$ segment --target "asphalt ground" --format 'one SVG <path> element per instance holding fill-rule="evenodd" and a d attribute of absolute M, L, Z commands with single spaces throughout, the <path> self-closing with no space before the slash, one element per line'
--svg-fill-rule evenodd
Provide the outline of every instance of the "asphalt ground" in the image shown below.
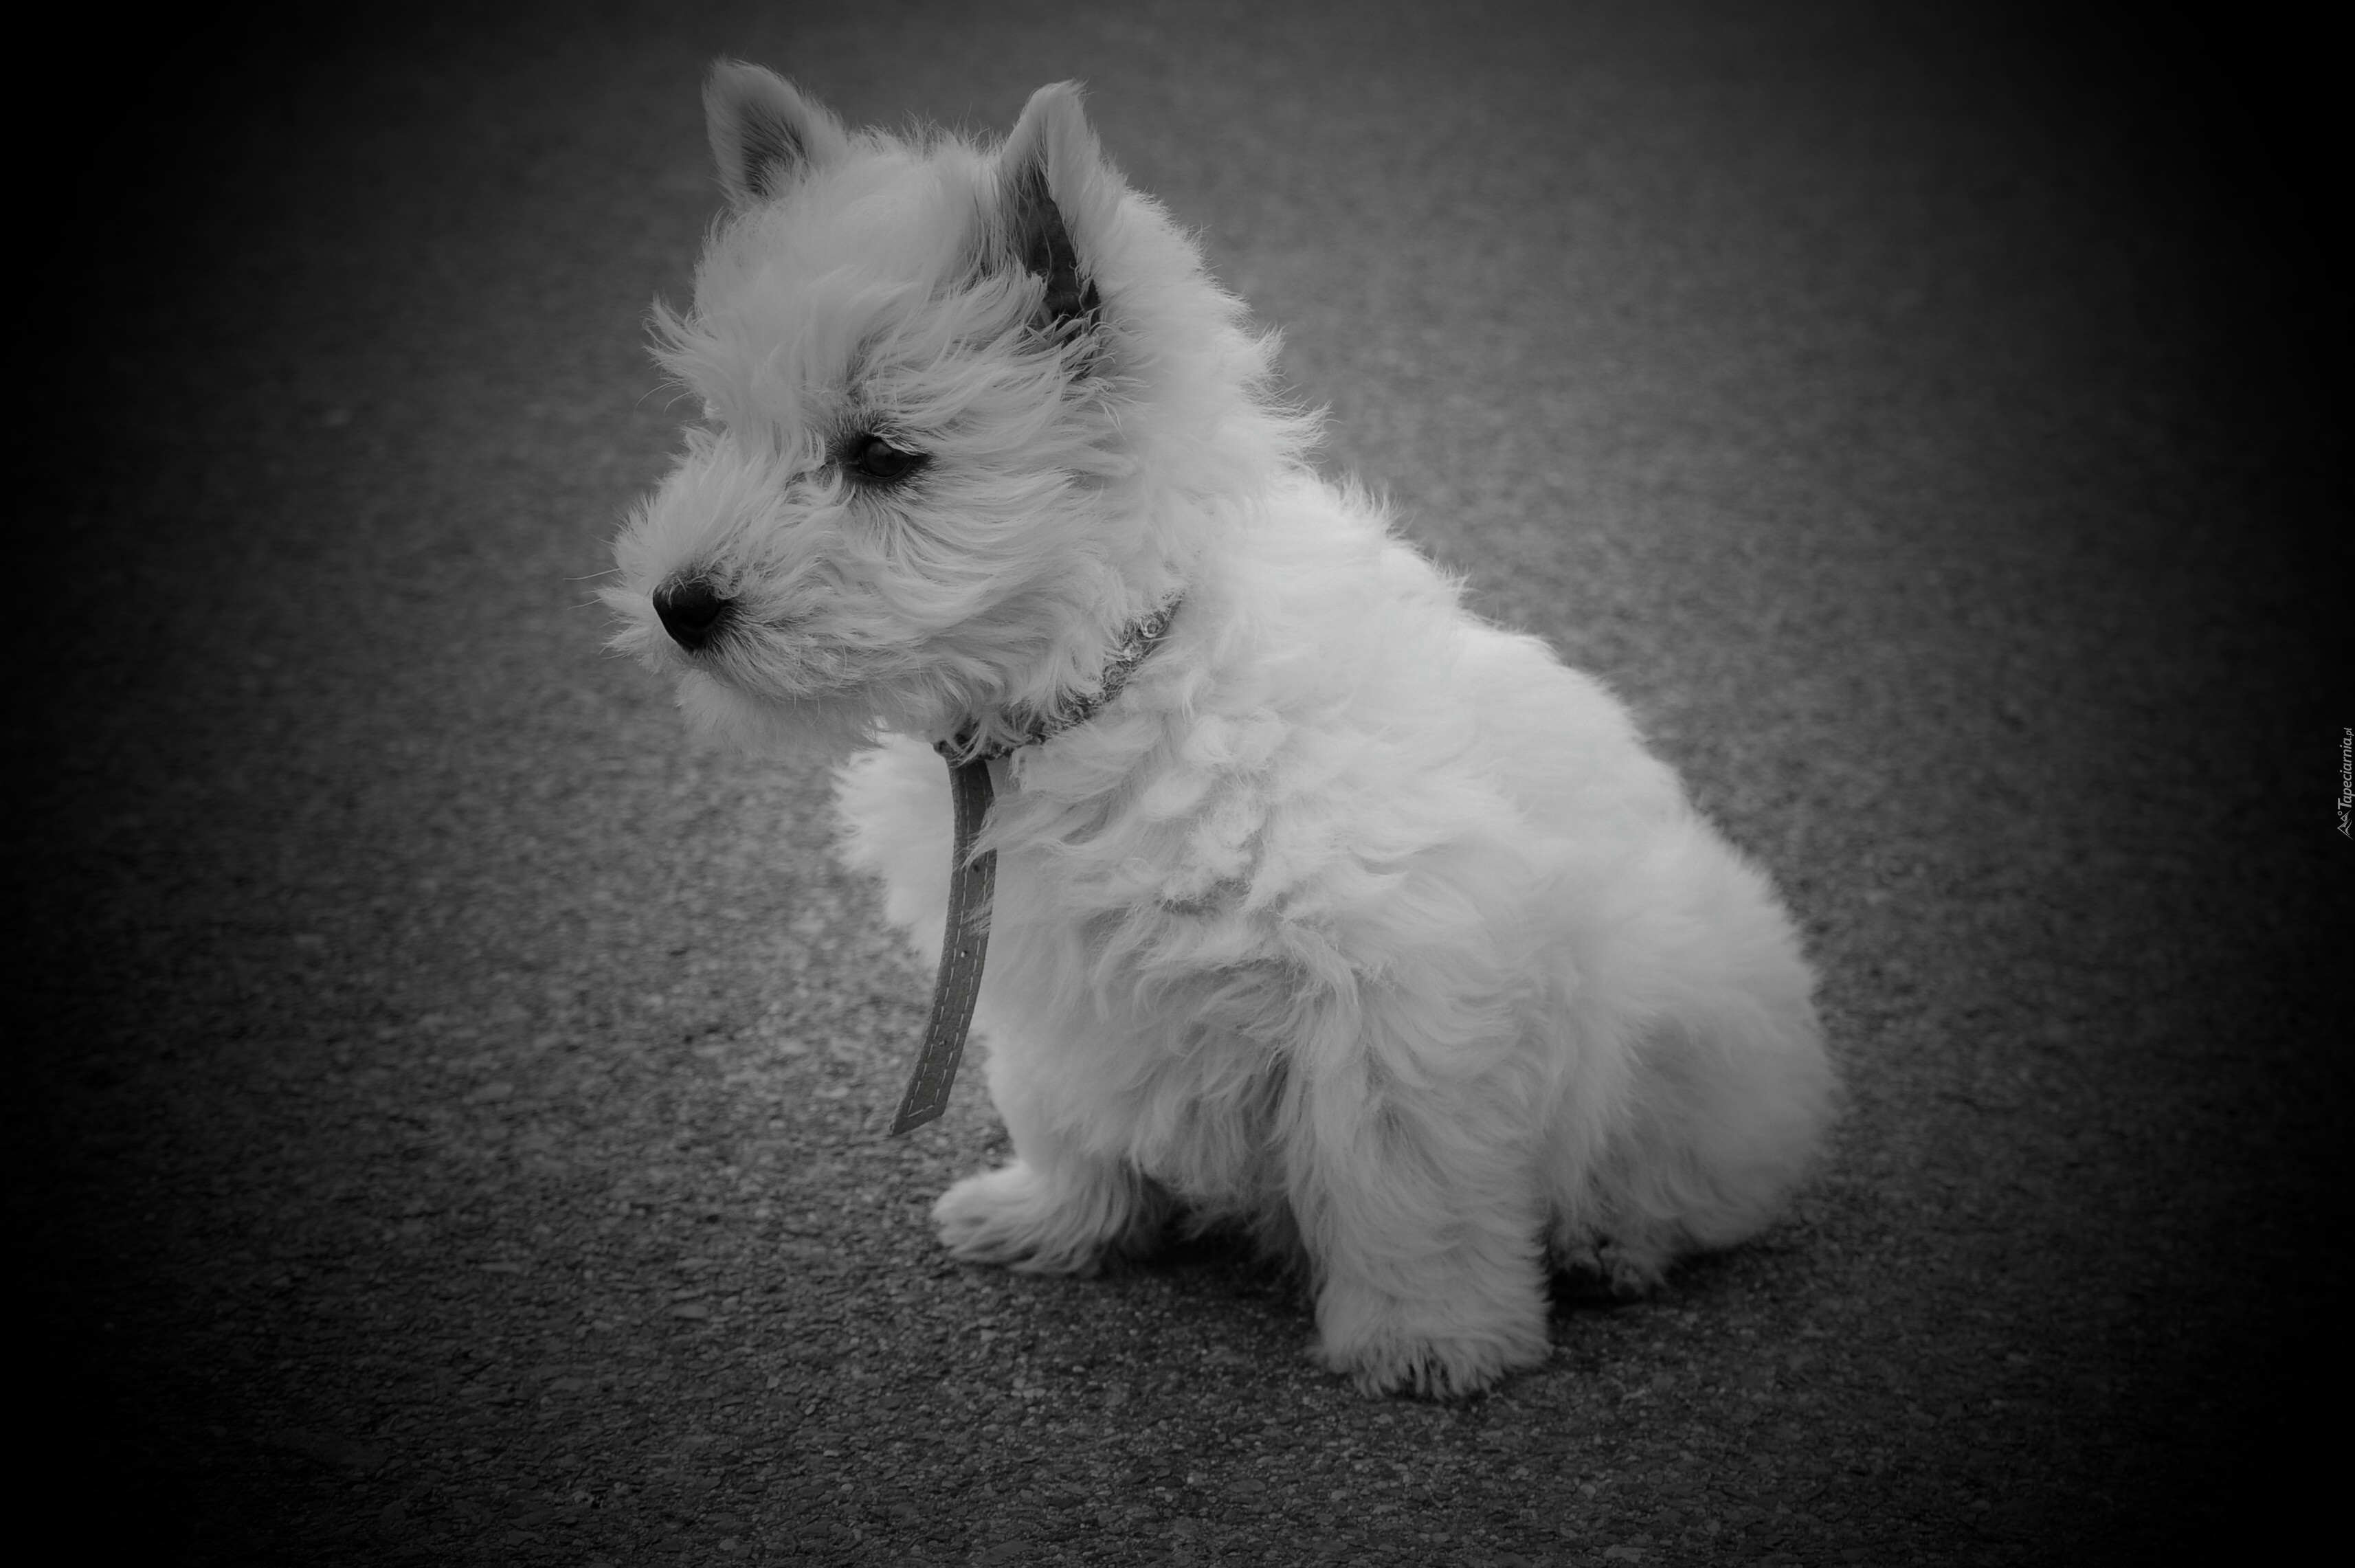
<path fill-rule="evenodd" d="M 20 1242 L 19 1519 L 48 1519 L 82 1558 L 181 1563 L 2124 1563 L 2285 1560 L 2286 1532 L 2330 1499 L 2346 1358 L 2333 1317 L 2351 864 L 2336 816 L 2348 691 L 2344 500 L 2324 484 L 2345 334 L 2319 23 L 2255 11 L 2171 37 L 1964 5 L 875 5 L 415 10 L 337 27 L 86 33 L 20 95 L 22 430 L 9 784 L 11 1230 Z M 1035 85 L 1082 77 L 1112 156 L 1202 233 L 1215 270 L 1286 334 L 1293 386 L 1333 412 L 1324 463 L 1381 489 L 1487 613 L 1540 634 L 1625 694 L 1710 813 L 1776 872 L 1806 930 L 1849 1103 L 1828 1169 L 1773 1233 L 1620 1307 L 1561 1290 L 1553 1363 L 1469 1403 L 1367 1403 L 1306 1362 L 1306 1308 L 1237 1248 L 1213 1241 L 1097 1282 L 1037 1281 L 948 1263 L 923 1219 L 938 1189 L 1005 1152 L 976 1079 L 934 1126 L 885 1137 L 930 981 L 826 854 L 823 758 L 762 763 L 690 741 L 652 677 L 601 653 L 606 539 L 664 465 L 678 418 L 642 347 L 648 302 L 679 296 L 715 201 L 699 127 L 698 72 L 722 52 L 784 69 L 854 121 L 1005 127 Z"/>

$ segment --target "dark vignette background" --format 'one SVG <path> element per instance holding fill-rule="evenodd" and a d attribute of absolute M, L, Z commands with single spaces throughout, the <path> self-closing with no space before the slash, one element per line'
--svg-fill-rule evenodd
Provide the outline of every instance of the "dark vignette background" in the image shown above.
<path fill-rule="evenodd" d="M 10 1122 L 34 1511 L 174 1562 L 770 1561 L 2146 1562 L 2211 1549 L 2253 1561 L 2318 1499 L 2344 1355 L 2322 1332 L 2328 1133 L 2343 1119 L 2350 846 L 2334 831 L 2344 673 L 2345 514 L 2320 487 L 2345 336 L 2318 22 L 2255 11 L 2195 37 L 1959 5 L 941 5 L 445 8 L 346 26 L 86 37 L 29 91 L 19 288 L 41 418 L 26 445 L 10 790 Z M 1287 335 L 1289 376 L 1335 416 L 1326 460 L 1378 485 L 1491 614 L 1540 633 L 1627 694 L 1707 806 L 1778 873 L 1809 931 L 1852 1104 L 1831 1168 L 1786 1226 L 1632 1308 L 1562 1298 L 1554 1365 L 1468 1406 L 1364 1405 L 1304 1363 L 1300 1304 L 1218 1244 L 1085 1285 L 959 1270 L 930 1245 L 924 1203 L 1003 1144 L 976 1085 L 914 1139 L 879 1136 L 927 981 L 824 856 L 823 776 L 692 745 L 643 674 L 600 656 L 602 543 L 673 440 L 638 323 L 656 291 L 678 297 L 709 214 L 696 79 L 723 51 L 790 71 L 854 120 L 1004 126 L 1039 81 L 1085 77 L 1112 155 L 1205 235 L 1214 269 Z"/>

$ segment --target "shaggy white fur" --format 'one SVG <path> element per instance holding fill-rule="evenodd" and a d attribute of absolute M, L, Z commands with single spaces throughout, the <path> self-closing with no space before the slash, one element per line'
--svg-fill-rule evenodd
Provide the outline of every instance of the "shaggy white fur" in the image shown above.
<path fill-rule="evenodd" d="M 851 132 L 769 72 L 721 64 L 706 100 L 730 213 L 712 235 L 689 314 L 659 315 L 665 363 L 704 400 L 709 420 L 619 542 L 621 645 L 677 674 L 694 720 L 757 744 L 866 745 L 839 775 L 848 860 L 882 875 L 889 913 L 928 959 L 943 926 L 951 847 L 946 773 L 926 742 L 975 725 L 982 740 L 1018 740 L 1029 718 L 1089 694 L 1130 621 L 1182 594 L 1170 635 L 1096 717 L 992 764 L 998 794 L 984 840 L 999 853 L 994 936 L 976 1019 L 1016 1160 L 953 1186 L 934 1217 L 957 1255 L 1039 1271 L 1083 1273 L 1154 1243 L 1174 1214 L 1241 1221 L 1305 1266 L 1326 1363 L 1368 1390 L 1465 1393 L 1548 1356 L 1547 1254 L 1642 1289 L 1681 1251 L 1734 1243 L 1769 1221 L 1817 1151 L 1834 1091 L 1792 925 L 1764 878 L 1700 818 L 1614 699 L 1533 640 L 1485 624 L 1359 493 L 1320 481 L 1302 456 L 1314 427 L 1265 392 L 1273 345 L 1205 274 L 1195 245 L 1104 161 L 1071 85 L 1041 89 L 1001 148 Z"/>

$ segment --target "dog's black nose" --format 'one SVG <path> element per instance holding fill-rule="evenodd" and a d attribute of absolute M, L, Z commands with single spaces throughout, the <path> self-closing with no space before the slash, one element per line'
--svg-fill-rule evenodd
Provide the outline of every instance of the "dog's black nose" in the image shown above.
<path fill-rule="evenodd" d="M 669 580 L 655 590 L 652 597 L 653 605 L 666 632 L 679 645 L 691 652 L 703 648 L 712 640 L 727 615 L 731 601 L 720 595 L 708 580 L 698 578 Z"/>

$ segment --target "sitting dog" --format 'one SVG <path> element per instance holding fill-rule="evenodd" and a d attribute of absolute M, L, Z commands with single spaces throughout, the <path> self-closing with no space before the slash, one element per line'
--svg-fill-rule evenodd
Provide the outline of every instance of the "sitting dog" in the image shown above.
<path fill-rule="evenodd" d="M 1305 459 L 1315 422 L 1270 394 L 1273 343 L 1206 273 L 1197 245 L 1105 160 L 1071 84 L 1040 89 L 1002 145 L 856 131 L 766 70 L 723 62 L 706 91 L 710 138 L 732 211 L 711 236 L 686 315 L 656 309 L 661 360 L 704 404 L 682 458 L 618 540 L 620 645 L 676 676 L 691 720 L 753 744 L 836 747 L 847 859 L 881 876 L 888 916 L 923 944 L 957 896 L 965 934 L 990 943 L 973 1009 L 1014 1160 L 955 1183 L 933 1211 L 942 1239 L 962 1259 L 1076 1275 L 1153 1246 L 1176 1219 L 1244 1225 L 1300 1266 L 1315 1296 L 1318 1358 L 1367 1391 L 1463 1395 L 1549 1356 L 1548 1264 L 1599 1270 L 1615 1289 L 1646 1289 L 1678 1253 L 1735 1243 L 1769 1222 L 1818 1151 L 1835 1091 L 1793 925 L 1766 879 L 1700 817 L 1617 701 L 1534 639 L 1485 623 L 1359 490 L 1320 479 Z M 943 994 L 976 978 L 954 923 Z M 968 782 L 966 833 L 952 837 L 951 775 Z M 985 866 L 996 881 L 986 908 L 966 883 Z"/>

